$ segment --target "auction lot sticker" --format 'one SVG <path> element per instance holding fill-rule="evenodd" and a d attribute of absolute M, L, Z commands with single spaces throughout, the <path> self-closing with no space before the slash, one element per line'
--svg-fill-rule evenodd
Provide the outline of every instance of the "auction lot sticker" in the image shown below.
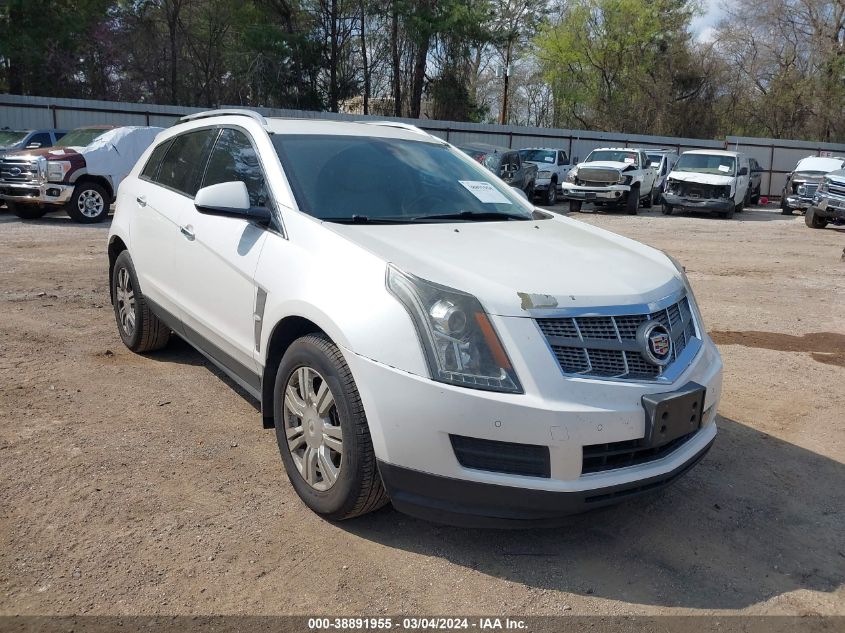
<path fill-rule="evenodd" d="M 509 200 L 498 190 L 490 183 L 482 181 L 466 181 L 462 180 L 458 182 L 472 193 L 478 200 L 484 203 L 490 203 L 511 204 Z"/>

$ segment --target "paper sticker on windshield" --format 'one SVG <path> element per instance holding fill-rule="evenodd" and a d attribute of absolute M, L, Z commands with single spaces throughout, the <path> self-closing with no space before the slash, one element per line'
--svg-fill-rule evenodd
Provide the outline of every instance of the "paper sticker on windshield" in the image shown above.
<path fill-rule="evenodd" d="M 547 162 L 552 163 L 554 162 L 554 158 L 550 156 L 546 156 L 548 157 L 544 157 L 544 161 Z"/>
<path fill-rule="evenodd" d="M 488 182 L 480 181 L 466 181 L 462 180 L 458 182 L 472 193 L 477 199 L 483 203 L 490 203 L 511 204 L 511 202 L 499 191 Z"/>
<path fill-rule="evenodd" d="M 623 158 L 625 163 L 631 164 L 635 163 L 636 159 L 637 158 L 633 155 L 629 155 Z"/>
<path fill-rule="evenodd" d="M 731 171 L 731 167 L 728 165 L 726 165 L 720 164 L 718 167 L 719 170 L 723 172 L 729 172 Z"/>

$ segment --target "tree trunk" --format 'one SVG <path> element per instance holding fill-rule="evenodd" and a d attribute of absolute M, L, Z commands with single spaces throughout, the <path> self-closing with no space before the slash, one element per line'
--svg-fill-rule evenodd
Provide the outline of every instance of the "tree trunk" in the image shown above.
<path fill-rule="evenodd" d="M 398 0 L 393 0 L 392 4 L 391 39 L 392 64 L 393 70 L 392 75 L 393 85 L 394 115 L 398 117 L 402 117 L 401 80 L 401 61 L 399 52 L 398 37 L 399 24 L 397 4 Z"/>
<path fill-rule="evenodd" d="M 427 58 L 430 44 L 430 39 L 425 39 L 419 43 L 415 59 L 412 78 L 412 90 L 410 106 L 410 118 L 419 118 L 421 113 L 421 105 Z"/>
<path fill-rule="evenodd" d="M 361 28 L 360 32 L 362 59 L 364 85 L 363 104 L 363 115 L 369 115 L 370 79 L 370 72 L 368 62 L 366 35 L 366 0 L 361 0 L 360 4 L 361 16 Z"/>
<path fill-rule="evenodd" d="M 331 112 L 338 112 L 338 94 L 337 75 L 338 53 L 338 0 L 331 0 L 330 5 L 330 52 L 329 69 L 330 73 L 329 104 Z"/>

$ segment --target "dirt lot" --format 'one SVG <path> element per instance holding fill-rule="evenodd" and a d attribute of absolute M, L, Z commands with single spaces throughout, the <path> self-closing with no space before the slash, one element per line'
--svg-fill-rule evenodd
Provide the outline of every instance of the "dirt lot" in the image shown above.
<path fill-rule="evenodd" d="M 0 614 L 214 614 L 596 614 L 729 612 L 845 615 L 845 230 L 809 230 L 801 217 L 785 218 L 772 208 L 749 210 L 732 221 L 688 216 L 580 214 L 576 217 L 666 249 L 686 264 L 708 327 L 722 350 L 726 367 L 717 443 L 702 463 L 672 488 L 646 499 L 572 518 L 566 527 L 554 530 L 483 532 L 439 526 L 407 518 L 388 507 L 372 515 L 338 525 L 320 520 L 301 505 L 284 475 L 272 431 L 262 430 L 256 407 L 184 343 L 145 358 L 131 354 L 119 342 L 108 300 L 105 240 L 108 226 L 83 227 L 58 216 L 25 224 L 0 211 Z"/>

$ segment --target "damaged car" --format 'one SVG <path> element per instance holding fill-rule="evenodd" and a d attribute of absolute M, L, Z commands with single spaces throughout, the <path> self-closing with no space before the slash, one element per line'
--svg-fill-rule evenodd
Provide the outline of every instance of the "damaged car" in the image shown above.
<path fill-rule="evenodd" d="M 683 153 L 667 178 L 663 198 L 662 213 L 669 216 L 674 210 L 688 210 L 714 213 L 724 218 L 732 218 L 735 212 L 740 212 L 749 203 L 751 194 L 750 181 L 750 165 L 748 156 L 740 152 L 716 150 L 694 150 Z"/>
<path fill-rule="evenodd" d="M 804 212 L 813 205 L 814 197 L 819 186 L 826 174 L 841 169 L 845 166 L 845 157 L 823 157 L 812 155 L 800 160 L 793 171 L 787 176 L 787 180 L 782 193 L 781 202 L 781 210 L 783 215 L 792 215 L 795 210 Z"/>
<path fill-rule="evenodd" d="M 592 151 L 584 162 L 580 163 L 570 170 L 562 186 L 563 197 L 570 201 L 570 211 L 575 212 L 580 211 L 582 203 L 586 201 L 598 206 L 623 206 L 628 214 L 636 214 L 640 204 L 649 209 L 656 201 L 657 192 L 655 186 L 658 173 L 644 150 L 633 148 L 599 148 Z"/>
<path fill-rule="evenodd" d="M 37 219 L 51 211 L 63 209 L 75 221 L 81 223 L 95 223 L 106 219 L 120 183 L 162 129 L 157 127 L 113 126 L 90 126 L 76 129 L 63 136 L 53 147 L 38 148 L 7 155 L 0 160 L 0 198 L 5 201 L 10 211 L 22 219 Z"/>
<path fill-rule="evenodd" d="M 805 220 L 807 227 L 819 229 L 824 228 L 831 222 L 838 224 L 845 223 L 845 168 L 827 174 L 822 180 L 814 196 L 813 203 L 806 211 Z"/>

